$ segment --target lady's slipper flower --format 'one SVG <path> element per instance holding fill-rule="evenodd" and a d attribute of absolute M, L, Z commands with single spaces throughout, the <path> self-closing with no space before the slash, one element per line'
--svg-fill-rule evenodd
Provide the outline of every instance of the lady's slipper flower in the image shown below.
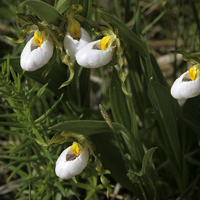
<path fill-rule="evenodd" d="M 34 34 L 34 37 L 31 38 L 25 46 L 23 50 L 21 55 L 20 62 L 22 69 L 26 70 L 27 71 L 34 71 L 40 68 L 49 62 L 49 61 L 53 54 L 53 50 L 54 48 L 53 44 L 48 38 L 48 37 L 44 31 L 41 32 L 37 30 Z"/>
<path fill-rule="evenodd" d="M 74 142 L 72 145 L 63 151 L 57 160 L 56 165 L 55 171 L 57 176 L 63 179 L 69 179 L 81 173 L 87 165 L 87 164 L 89 157 L 89 152 L 87 148 L 82 149 L 84 148 L 78 143 Z"/>
<path fill-rule="evenodd" d="M 189 69 L 189 70 L 181 75 L 173 84 L 171 88 L 171 93 L 174 98 L 179 99 L 186 99 L 194 97 L 200 94 L 200 65 L 198 64 Z"/>
<path fill-rule="evenodd" d="M 115 43 L 116 37 L 115 35 L 111 35 L 103 37 L 101 40 L 100 40 L 88 43 L 84 47 L 79 50 L 75 56 L 77 61 L 80 66 L 88 68 L 96 68 L 107 65 L 112 59 L 115 47 L 116 47 L 114 43 Z"/>
<path fill-rule="evenodd" d="M 78 51 L 79 50 L 88 43 L 91 42 L 91 38 L 90 36 L 85 29 L 81 28 L 81 35 L 79 40 L 75 39 L 74 40 L 68 31 L 64 39 L 64 47 L 66 52 L 70 57 L 75 58 L 75 56 Z"/>

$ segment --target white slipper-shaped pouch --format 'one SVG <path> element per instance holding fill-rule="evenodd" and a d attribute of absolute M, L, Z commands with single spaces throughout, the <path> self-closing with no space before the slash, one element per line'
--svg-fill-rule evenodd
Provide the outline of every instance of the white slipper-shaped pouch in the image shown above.
<path fill-rule="evenodd" d="M 85 29 L 81 28 L 81 36 L 79 40 L 75 39 L 74 39 L 71 37 L 69 32 L 66 33 L 63 43 L 64 43 L 64 47 L 66 52 L 70 57 L 75 58 L 76 53 L 83 47 L 90 42 L 91 42 L 91 38 L 90 36 Z"/>
<path fill-rule="evenodd" d="M 171 88 L 171 93 L 174 98 L 179 99 L 186 99 L 194 97 L 199 95 L 200 93 L 200 86 L 199 69 L 199 65 L 195 65 L 186 72 L 184 73 L 178 78 L 176 80 L 173 84 Z"/>
<path fill-rule="evenodd" d="M 62 152 L 57 160 L 56 165 L 55 172 L 57 176 L 63 179 L 69 179 L 81 173 L 87 165 L 89 157 L 89 152 L 87 148 L 80 150 L 79 145 L 78 143 L 74 142 L 72 146 L 69 147 Z"/>
<path fill-rule="evenodd" d="M 20 59 L 20 64 L 23 70 L 28 71 L 34 71 L 42 67 L 49 62 L 53 54 L 54 47 L 53 43 L 47 38 L 44 38 L 44 35 L 42 34 L 38 31 L 36 31 L 34 35 L 35 36 L 31 38 L 25 46 L 22 52 Z"/>
<path fill-rule="evenodd" d="M 106 36 L 100 40 L 99 40 L 92 42 L 89 43 L 79 50 L 76 55 L 76 59 L 78 64 L 83 67 L 88 68 L 96 68 L 101 67 L 106 65 L 112 60 L 114 51 L 116 46 L 114 45 L 112 45 L 113 44 L 115 37 L 114 35 L 110 36 Z M 110 40 L 112 40 L 112 42 L 110 46 L 109 44 L 108 46 Z"/>

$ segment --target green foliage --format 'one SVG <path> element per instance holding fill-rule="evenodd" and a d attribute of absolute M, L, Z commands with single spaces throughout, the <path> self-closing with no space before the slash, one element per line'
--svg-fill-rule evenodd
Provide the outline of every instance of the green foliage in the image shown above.
<path fill-rule="evenodd" d="M 184 200 L 199 199 L 199 193 L 196 189 L 199 183 L 199 151 L 200 125 L 198 115 L 199 97 L 188 100 L 182 108 L 171 95 L 168 84 L 147 42 L 152 36 L 147 34 L 153 30 L 157 23 L 168 25 L 170 19 L 178 16 L 177 22 L 179 30 L 181 21 L 187 21 L 181 10 L 184 6 L 184 2 L 158 1 L 147 2 L 138 0 L 130 1 L 126 0 L 122 2 L 117 0 L 109 3 L 105 10 L 101 8 L 101 1 L 57 0 L 50 5 L 42 1 L 27 0 L 17 4 L 24 13 L 18 13 L 19 20 L 18 24 L 23 29 L 21 33 L 15 32 L 21 42 L 26 39 L 26 35 L 38 29 L 48 31 L 52 38 L 55 47 L 53 57 L 47 65 L 33 72 L 23 71 L 20 66 L 20 57 L 21 49 L 16 46 L 10 56 L 6 54 L 0 60 L 0 141 L 2 145 L 0 158 L 5 170 L 4 176 L 1 181 L 5 186 L 13 181 L 21 182 L 13 190 L 10 199 L 61 199 L 73 196 L 72 198 L 89 200 L 93 199 L 98 200 L 101 193 L 105 192 L 108 198 L 112 191 L 112 187 L 118 182 L 135 198 L 142 200 L 186 199 Z M 116 50 L 112 60 L 105 68 L 95 69 L 88 69 L 80 67 L 76 61 L 68 56 L 63 47 L 63 41 L 66 30 L 68 17 L 73 13 L 75 18 L 91 35 L 93 39 L 97 39 L 104 34 L 112 31 L 116 36 Z M 56 176 L 54 171 L 56 160 L 62 151 L 73 141 L 82 142 L 89 150 L 91 156 L 87 166 L 82 174 L 70 180 L 62 180 Z M 174 54 L 182 54 L 184 60 L 194 64 L 199 63 L 199 38 L 194 35 L 199 32 L 199 16 L 195 5 L 200 5 L 193 0 L 187 8 L 194 13 L 190 17 L 190 31 L 183 26 L 183 34 L 180 30 L 176 33 Z M 13 6 L 10 1 L 3 1 L 3 6 L 7 5 L 11 11 L 11 16 L 16 18 Z M 183 39 L 183 43 L 186 48 L 177 48 L 178 39 L 181 35 Z M 167 27 L 160 38 L 172 35 Z M 158 8 L 152 18 L 148 20 L 149 15 L 156 7 Z M 0 12 L 0 16 L 10 20 L 5 12 Z M 176 76 L 177 64 L 175 60 L 173 76 Z M 174 15 L 173 7 L 178 8 L 178 14 Z M 80 14 L 77 7 L 84 8 Z M 187 44 L 191 44 L 188 52 Z M 189 37 L 192 31 L 194 37 Z"/>
<path fill-rule="evenodd" d="M 48 24 L 51 24 L 57 26 L 60 24 L 61 17 L 62 17 L 58 11 L 53 7 L 41 1 L 28 0 L 24 2 L 20 5 L 22 6 L 26 5 L 32 12 L 38 16 Z"/>

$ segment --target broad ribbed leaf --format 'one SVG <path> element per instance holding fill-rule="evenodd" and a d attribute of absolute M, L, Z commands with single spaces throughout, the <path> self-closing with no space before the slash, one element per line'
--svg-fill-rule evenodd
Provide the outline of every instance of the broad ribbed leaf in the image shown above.
<path fill-rule="evenodd" d="M 87 120 L 76 120 L 74 121 L 68 121 L 61 123 L 58 124 L 50 128 L 50 129 L 54 130 L 63 131 L 73 132 L 77 133 L 82 134 L 87 137 L 93 135 L 104 133 L 113 133 L 112 129 L 111 129 L 105 121 Z M 125 127 L 120 124 L 116 123 L 113 123 L 114 130 L 117 131 L 121 131 L 123 135 L 123 137 L 129 140 L 129 136 L 130 134 Z"/>
<path fill-rule="evenodd" d="M 128 107 L 128 102 L 130 99 L 130 97 L 125 95 L 122 91 L 121 88 L 121 83 L 117 74 L 116 70 L 113 71 L 113 72 L 110 90 L 109 90 L 111 106 L 112 113 L 115 121 L 118 123 L 122 124 L 129 132 L 133 131 L 137 132 L 137 125 L 136 121 L 134 108 L 129 104 L 132 107 Z"/>
<path fill-rule="evenodd" d="M 29 0 L 25 1 L 20 5 L 22 6 L 26 5 L 32 12 L 38 16 L 47 23 L 50 24 L 57 26 L 59 26 L 61 20 L 60 20 L 62 16 L 55 8 L 48 4 L 41 1 Z"/>
<path fill-rule="evenodd" d="M 58 11 L 58 12 L 62 14 L 66 9 L 66 8 L 72 4 L 73 0 L 59 0 L 56 5 L 55 7 Z"/>
<path fill-rule="evenodd" d="M 155 111 L 157 120 L 159 124 L 161 130 L 162 138 L 164 138 L 162 146 L 163 146 L 164 150 L 172 163 L 173 163 L 173 168 L 175 171 L 176 179 L 178 184 L 181 189 L 185 183 L 185 175 L 183 171 L 185 168 L 185 162 L 181 159 L 183 159 L 183 154 L 181 151 L 180 141 L 178 133 L 177 120 L 176 122 L 177 109 L 177 105 L 175 101 L 170 94 L 169 89 L 161 85 L 153 80 L 151 80 L 149 84 L 149 86 L 148 95 Z"/>

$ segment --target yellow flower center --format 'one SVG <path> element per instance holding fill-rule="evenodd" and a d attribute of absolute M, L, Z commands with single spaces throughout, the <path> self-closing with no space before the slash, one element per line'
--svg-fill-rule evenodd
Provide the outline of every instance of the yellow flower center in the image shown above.
<path fill-rule="evenodd" d="M 113 35 L 110 35 L 106 36 L 101 39 L 101 43 L 100 46 L 101 50 L 105 50 L 109 47 L 111 46 L 115 39 L 115 36 Z"/>
<path fill-rule="evenodd" d="M 74 39 L 75 39 L 79 40 L 81 37 L 81 30 L 79 22 L 72 17 L 69 17 L 68 20 L 68 30 L 70 34 L 70 36 Z"/>
<path fill-rule="evenodd" d="M 41 31 L 37 30 L 34 34 L 34 39 L 37 45 L 40 47 L 42 44 L 46 39 L 46 35 L 44 31 Z"/>
<path fill-rule="evenodd" d="M 200 71 L 199 73 L 200 69 L 200 65 L 198 64 L 194 66 L 189 69 L 189 76 L 192 81 L 195 80 L 200 77 Z"/>
<path fill-rule="evenodd" d="M 82 150 L 82 146 L 78 143 L 77 142 L 73 142 L 73 143 L 71 147 L 72 152 L 78 157 L 80 154 Z"/>

